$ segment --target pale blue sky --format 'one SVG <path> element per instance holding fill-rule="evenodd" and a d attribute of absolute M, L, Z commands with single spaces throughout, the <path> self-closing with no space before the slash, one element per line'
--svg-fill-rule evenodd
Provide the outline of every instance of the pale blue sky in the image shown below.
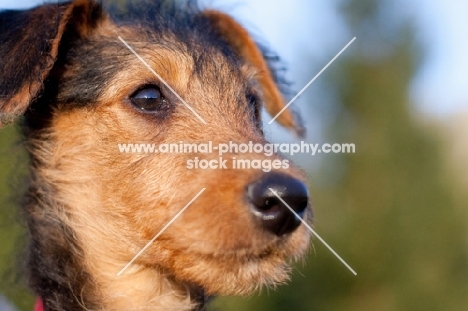
<path fill-rule="evenodd" d="M 306 75 L 311 71 L 302 64 L 310 64 L 311 60 L 302 58 L 312 54 L 316 57 L 318 70 L 325 65 L 354 35 L 345 33 L 332 5 L 333 1 L 321 0 L 302 0 L 280 1 L 256 0 L 203 0 L 210 7 L 219 8 L 238 17 L 247 27 L 263 37 L 279 53 L 288 65 L 290 78 L 295 82 L 295 88 L 299 89 L 308 82 Z M 462 110 L 468 110 L 468 34 L 467 30 L 468 0 L 435 0 L 431 1 L 417 0 L 407 2 L 396 0 L 396 5 L 402 5 L 413 17 L 428 48 L 425 62 L 414 80 L 412 87 L 412 97 L 416 105 L 422 112 L 443 115 L 456 113 Z M 1 0 L 0 8 L 22 8 L 42 3 L 44 0 Z M 308 50 L 308 53 L 301 54 L 300 49 Z M 298 105 L 305 105 L 298 100 Z M 308 91 L 313 92 L 313 87 Z"/>

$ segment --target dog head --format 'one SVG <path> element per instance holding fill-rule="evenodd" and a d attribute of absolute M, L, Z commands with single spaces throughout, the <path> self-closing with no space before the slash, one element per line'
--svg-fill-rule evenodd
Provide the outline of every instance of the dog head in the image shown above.
<path fill-rule="evenodd" d="M 89 291 L 112 292 L 105 298 L 126 297 L 126 289 L 148 290 L 147 301 L 162 288 L 198 287 L 210 294 L 245 294 L 260 286 L 281 283 L 287 279 L 289 259 L 301 256 L 307 250 L 309 234 L 297 217 L 290 212 L 289 206 L 305 221 L 311 221 L 312 214 L 302 172 L 279 155 L 229 150 L 222 155 L 217 152 L 127 152 L 119 148 L 119 144 L 179 144 L 205 145 L 235 144 L 264 146 L 268 144 L 263 135 L 260 110 L 262 106 L 273 116 L 281 112 L 276 120 L 285 127 L 301 132 L 300 124 L 288 109 L 264 54 L 245 29 L 228 15 L 217 11 L 182 11 L 157 3 L 141 12 L 136 6 L 128 18 L 113 19 L 103 13 L 101 6 L 91 1 L 80 0 L 69 3 L 44 5 L 28 11 L 0 12 L 0 78 L 0 123 L 5 124 L 24 114 L 33 167 L 33 180 L 30 192 L 30 218 L 39 217 L 30 225 L 40 237 L 35 237 L 40 255 L 57 256 L 57 269 L 65 270 L 70 262 L 61 261 L 60 253 L 73 251 L 75 269 L 86 271 L 90 279 L 77 281 L 74 296 Z M 194 168 L 196 159 L 208 164 L 217 163 L 218 167 Z M 116 274 L 133 258 L 132 265 L 121 275 Z M 163 276 L 168 282 L 154 283 Z"/>

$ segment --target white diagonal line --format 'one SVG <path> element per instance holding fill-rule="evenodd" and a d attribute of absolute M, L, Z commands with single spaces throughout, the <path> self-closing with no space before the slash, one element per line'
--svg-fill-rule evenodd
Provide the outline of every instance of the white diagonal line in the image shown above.
<path fill-rule="evenodd" d="M 309 225 L 305 220 L 304 220 L 280 197 L 276 191 L 271 188 L 268 189 L 295 215 L 314 235 L 332 252 L 354 275 L 358 275 L 357 274 L 340 256 L 322 239 Z"/>
<path fill-rule="evenodd" d="M 119 36 L 119 40 L 141 61 L 158 79 L 164 83 L 166 87 L 170 89 L 179 100 L 197 117 L 203 124 L 207 124 L 195 110 L 189 105 L 188 105 L 186 101 L 182 99 L 174 89 L 157 73 L 152 69 L 149 65 L 140 55 L 136 53 L 132 47 L 123 39 Z"/>
<path fill-rule="evenodd" d="M 153 239 L 146 244 L 133 258 L 130 262 L 128 262 L 125 266 L 116 276 L 120 276 L 137 258 L 155 241 L 172 223 L 190 206 L 202 193 L 202 192 L 206 190 L 206 188 L 202 188 L 202 190 L 191 200 L 187 203 L 185 207 L 180 210 L 156 235 Z"/>
<path fill-rule="evenodd" d="M 357 37 L 354 37 L 334 58 L 313 78 L 309 82 L 306 86 L 304 86 L 302 90 L 292 99 L 289 102 L 284 108 L 273 117 L 273 119 L 268 122 L 268 124 L 272 124 L 279 116 L 282 113 L 303 93 L 326 69 L 347 49 L 353 42 L 356 38 Z"/>

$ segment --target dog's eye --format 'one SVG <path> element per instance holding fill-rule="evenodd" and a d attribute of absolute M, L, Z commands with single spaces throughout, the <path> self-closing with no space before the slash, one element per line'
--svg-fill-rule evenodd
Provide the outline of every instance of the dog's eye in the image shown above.
<path fill-rule="evenodd" d="M 258 105 L 258 99 L 256 95 L 252 94 L 247 94 L 247 99 L 249 106 L 254 107 Z"/>
<path fill-rule="evenodd" d="M 134 106 L 144 111 L 151 112 L 160 110 L 166 106 L 166 100 L 161 91 L 158 87 L 154 86 L 148 86 L 134 93 L 130 98 L 131 101 Z"/>
<path fill-rule="evenodd" d="M 253 113 L 254 120 L 259 128 L 261 127 L 260 105 L 260 100 L 257 95 L 256 95 L 252 93 L 251 94 L 247 94 L 247 102 L 249 107 Z"/>
<path fill-rule="evenodd" d="M 256 114 L 257 109 L 258 111 L 259 105 L 259 101 L 258 97 L 254 94 L 247 94 L 247 96 L 246 97 L 249 108 Z"/>

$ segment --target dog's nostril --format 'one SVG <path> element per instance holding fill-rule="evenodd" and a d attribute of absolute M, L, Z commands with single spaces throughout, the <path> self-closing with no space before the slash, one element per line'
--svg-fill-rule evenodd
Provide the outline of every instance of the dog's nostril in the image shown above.
<path fill-rule="evenodd" d="M 261 179 L 254 183 L 249 185 L 247 189 L 247 196 L 250 202 L 252 213 L 260 220 L 263 227 L 267 230 L 279 236 L 293 231 L 299 226 L 301 222 L 291 211 L 288 207 L 289 206 L 298 216 L 302 218 L 308 205 L 308 193 L 306 185 L 299 180 L 287 175 L 274 172 L 263 175 Z M 274 193 L 275 191 L 288 206 L 286 206 Z"/>
<path fill-rule="evenodd" d="M 268 198 L 270 199 L 266 199 L 264 206 L 267 210 L 270 210 L 274 208 L 274 207 L 278 208 L 278 204 L 281 202 L 277 199 L 273 198 Z"/>
<path fill-rule="evenodd" d="M 279 205 L 281 202 L 275 197 L 271 197 L 273 198 L 267 197 L 257 196 L 256 198 L 261 200 L 256 202 L 254 197 L 248 197 L 251 198 L 251 202 L 254 204 L 257 209 L 261 211 L 268 212 L 274 211 L 279 209 Z"/>

